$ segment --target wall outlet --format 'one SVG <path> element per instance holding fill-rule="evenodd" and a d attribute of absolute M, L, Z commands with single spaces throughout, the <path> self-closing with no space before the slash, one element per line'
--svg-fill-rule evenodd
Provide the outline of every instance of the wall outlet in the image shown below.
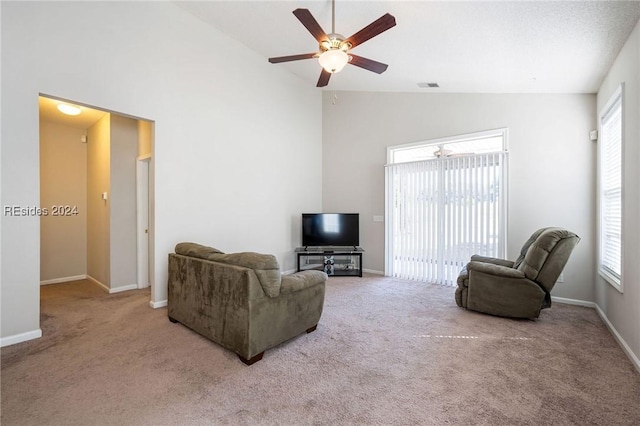
<path fill-rule="evenodd" d="M 556 282 L 558 283 L 562 283 L 566 281 L 564 281 L 564 277 L 563 273 L 561 273 L 558 278 Z"/>
<path fill-rule="evenodd" d="M 384 216 L 380 215 L 374 215 L 373 217 L 373 221 L 376 222 L 384 222 Z"/>

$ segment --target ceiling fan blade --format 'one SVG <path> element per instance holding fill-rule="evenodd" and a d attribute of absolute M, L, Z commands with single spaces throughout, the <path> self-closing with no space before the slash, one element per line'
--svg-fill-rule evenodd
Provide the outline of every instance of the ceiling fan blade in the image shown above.
<path fill-rule="evenodd" d="M 388 65 L 383 63 L 362 57 L 356 55 L 350 54 L 351 58 L 350 64 L 354 65 L 373 72 L 380 74 L 384 72 L 388 67 Z"/>
<path fill-rule="evenodd" d="M 393 27 L 396 25 L 395 17 L 387 13 L 345 40 L 352 44 L 352 48 L 363 43 L 368 40 Z"/>
<path fill-rule="evenodd" d="M 316 56 L 318 54 L 316 53 L 306 53 L 308 54 L 303 54 L 286 56 L 270 58 L 267 60 L 271 63 L 277 63 L 293 61 L 301 60 L 306 59 L 310 59 Z"/>
<path fill-rule="evenodd" d="M 293 11 L 293 13 L 298 19 L 307 29 L 319 43 L 323 41 L 328 39 L 328 38 L 325 32 L 321 27 L 313 16 L 308 9 L 299 8 Z"/>
<path fill-rule="evenodd" d="M 328 72 L 323 68 L 316 87 L 323 87 L 328 85 L 329 80 L 332 74 Z"/>

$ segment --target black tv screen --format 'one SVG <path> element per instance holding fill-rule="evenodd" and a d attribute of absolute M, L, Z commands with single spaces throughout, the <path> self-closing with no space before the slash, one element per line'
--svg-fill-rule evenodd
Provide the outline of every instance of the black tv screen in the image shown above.
<path fill-rule="evenodd" d="M 355 247 L 359 245 L 359 214 L 355 213 L 309 213 L 302 215 L 302 245 L 306 247 L 311 246 L 351 246 Z"/>

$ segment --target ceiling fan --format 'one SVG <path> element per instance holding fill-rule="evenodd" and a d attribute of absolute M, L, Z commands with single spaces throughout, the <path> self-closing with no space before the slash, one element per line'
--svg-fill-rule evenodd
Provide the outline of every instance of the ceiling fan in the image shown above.
<path fill-rule="evenodd" d="M 389 65 L 349 53 L 351 49 L 363 43 L 396 25 L 395 18 L 388 13 L 379 18 L 350 37 L 346 38 L 340 34 L 335 33 L 335 0 L 332 0 L 332 30 L 331 34 L 326 34 L 308 9 L 297 8 L 293 13 L 319 43 L 319 52 L 270 58 L 269 63 L 277 63 L 301 60 L 305 59 L 318 58 L 320 64 L 323 68 L 316 87 L 323 87 L 327 85 L 332 74 L 341 71 L 347 63 L 354 65 L 379 74 L 383 73 Z"/>

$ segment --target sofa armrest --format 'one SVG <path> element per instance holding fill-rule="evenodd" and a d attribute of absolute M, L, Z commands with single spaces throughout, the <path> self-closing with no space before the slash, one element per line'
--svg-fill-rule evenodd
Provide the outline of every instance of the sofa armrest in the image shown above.
<path fill-rule="evenodd" d="M 473 271 L 493 276 L 500 277 L 510 278 L 515 279 L 521 279 L 525 278 L 525 274 L 521 271 L 510 267 L 497 264 L 480 262 L 476 261 L 472 261 L 468 263 L 467 268 L 469 275 Z"/>
<path fill-rule="evenodd" d="M 319 284 L 324 284 L 328 277 L 326 273 L 316 270 L 308 270 L 306 271 L 302 271 L 287 275 L 282 276 L 281 294 L 293 293 Z"/>
<path fill-rule="evenodd" d="M 536 283 L 526 278 L 521 271 L 498 265 L 487 264 L 478 262 L 470 262 L 468 266 L 469 270 L 467 293 L 467 308 L 477 311 L 500 316 L 519 318 L 534 318 L 538 317 L 546 295 L 546 291 Z"/>
<path fill-rule="evenodd" d="M 514 262 L 509 260 L 491 257 L 482 256 L 478 255 L 474 255 L 471 257 L 471 261 L 473 261 L 494 264 L 499 265 L 512 268 L 514 264 Z"/>

